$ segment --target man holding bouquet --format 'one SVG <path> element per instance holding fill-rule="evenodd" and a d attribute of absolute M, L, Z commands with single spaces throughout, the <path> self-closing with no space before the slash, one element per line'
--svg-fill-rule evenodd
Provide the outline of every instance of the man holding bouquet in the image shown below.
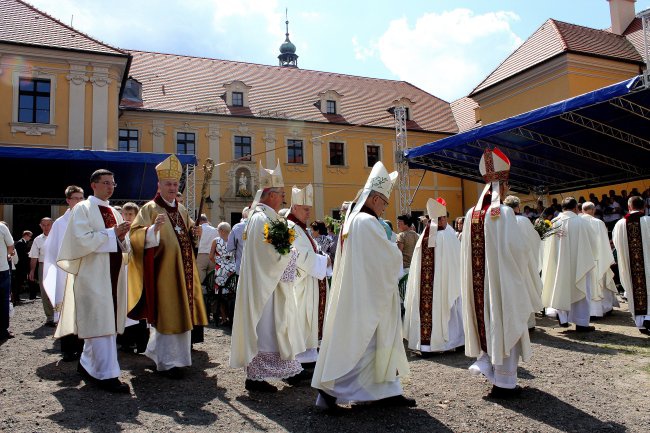
<path fill-rule="evenodd" d="M 305 342 L 298 320 L 293 292 L 293 281 L 296 273 L 295 250 L 291 247 L 295 234 L 277 214 L 286 196 L 279 162 L 275 170 L 260 168 L 260 186 L 249 212 L 249 221 L 243 236 L 245 243 L 240 269 L 232 332 L 230 365 L 234 368 L 246 368 L 245 388 L 250 391 L 275 392 L 278 388 L 266 381 L 270 379 L 287 379 L 301 374 L 303 370 L 299 361 L 295 360 L 296 355 L 305 351 Z"/>

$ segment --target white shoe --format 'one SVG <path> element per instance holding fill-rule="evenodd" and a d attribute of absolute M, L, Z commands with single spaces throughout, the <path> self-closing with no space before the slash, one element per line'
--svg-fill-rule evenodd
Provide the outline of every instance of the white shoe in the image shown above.
<path fill-rule="evenodd" d="M 475 376 L 484 375 L 490 382 L 494 382 L 494 369 L 490 361 L 489 355 L 486 353 L 482 353 L 475 363 L 472 364 L 468 369 L 470 373 Z"/>

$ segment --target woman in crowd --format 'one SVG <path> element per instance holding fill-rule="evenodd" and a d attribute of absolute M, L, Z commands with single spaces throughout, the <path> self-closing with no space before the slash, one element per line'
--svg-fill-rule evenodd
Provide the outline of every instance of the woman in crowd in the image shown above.
<path fill-rule="evenodd" d="M 215 323 L 221 326 L 231 322 L 232 318 L 228 312 L 228 305 L 230 300 L 234 298 L 234 294 L 231 289 L 226 284 L 229 278 L 235 271 L 235 262 L 233 257 L 227 250 L 227 242 L 231 229 L 230 225 L 226 222 L 222 222 L 217 226 L 218 236 L 213 241 L 210 253 L 210 260 L 215 263 L 214 288 L 216 296 L 216 302 L 219 307 L 219 313 L 220 319 L 218 319 L 216 311 L 213 311 L 215 319 Z"/>

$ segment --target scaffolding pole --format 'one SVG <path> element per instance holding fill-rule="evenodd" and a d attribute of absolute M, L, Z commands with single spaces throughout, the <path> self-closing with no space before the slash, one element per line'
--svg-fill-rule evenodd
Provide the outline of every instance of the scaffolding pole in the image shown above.
<path fill-rule="evenodd" d="M 395 162 L 397 166 L 397 170 L 399 175 L 398 180 L 399 204 L 398 208 L 401 215 L 406 214 L 410 214 L 410 208 L 411 200 L 410 193 L 409 170 L 407 160 L 404 155 L 407 148 L 406 107 L 401 106 L 396 106 L 394 110 L 395 121 L 396 141 Z"/>

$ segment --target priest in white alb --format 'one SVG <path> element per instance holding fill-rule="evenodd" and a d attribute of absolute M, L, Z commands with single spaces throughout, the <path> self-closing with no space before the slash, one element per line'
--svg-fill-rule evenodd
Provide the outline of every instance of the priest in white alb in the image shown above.
<path fill-rule="evenodd" d="M 493 385 L 490 395 L 495 398 L 509 398 L 518 394 L 517 381 L 517 366 L 520 358 L 525 362 L 531 357 L 532 351 L 528 330 L 528 321 L 532 313 L 541 309 L 539 298 L 533 287 L 526 283 L 526 273 L 529 265 L 524 243 L 512 208 L 501 204 L 502 199 L 509 187 L 508 181 L 511 162 L 504 153 L 496 149 L 486 149 L 480 161 L 479 170 L 486 184 L 476 205 L 467 212 L 463 228 L 461 246 L 461 286 L 465 335 L 465 355 L 479 359 L 469 368 L 471 374 L 485 376 Z"/>
<path fill-rule="evenodd" d="M 94 382 L 101 388 L 113 393 L 128 393 L 130 388 L 119 380 L 120 370 L 117 357 L 116 335 L 124 330 L 127 305 L 127 283 L 124 270 L 130 245 L 125 240 L 130 224 L 123 221 L 121 216 L 108 202 L 116 186 L 113 174 L 107 170 L 96 170 L 91 177 L 92 196 L 76 205 L 72 211 L 57 259 L 57 265 L 68 273 L 60 318 L 55 335 L 58 339 L 72 333 L 85 340 L 78 366 L 78 371 L 86 381 Z"/>
<path fill-rule="evenodd" d="M 452 350 L 464 345 L 464 335 L 462 317 L 462 306 L 460 286 L 460 243 L 453 228 L 448 224 L 447 217 L 446 202 L 441 197 L 435 200 L 430 198 L 427 203 L 427 211 L 430 221 L 418 239 L 412 257 L 404 304 L 405 312 L 403 323 L 404 338 L 408 341 L 408 348 L 419 352 L 424 357 L 433 352 L 440 352 Z"/>
<path fill-rule="evenodd" d="M 582 206 L 582 210 L 581 217 L 590 223 L 591 228 L 593 232 L 592 245 L 595 249 L 596 265 L 592 279 L 592 293 L 590 305 L 590 316 L 595 317 L 602 317 L 611 313 L 614 307 L 618 307 L 619 303 L 616 297 L 618 293 L 613 277 L 614 273 L 611 267 L 615 262 L 609 239 L 607 228 L 603 221 L 594 217 L 595 211 L 595 206 L 593 202 L 585 202 Z"/>
<path fill-rule="evenodd" d="M 646 335 L 650 335 L 650 216 L 644 216 L 644 200 L 638 196 L 628 198 L 628 205 L 629 213 L 616 223 L 612 233 L 613 241 L 617 251 L 618 265 L 621 282 L 626 292 L 630 312 L 639 331 Z"/>
<path fill-rule="evenodd" d="M 537 300 L 541 303 L 542 283 L 540 276 L 541 268 L 540 257 L 541 239 L 530 220 L 526 217 L 520 214 L 520 199 L 513 195 L 509 195 L 504 200 L 504 205 L 512 208 L 515 213 L 516 221 L 521 233 L 521 239 L 525 244 L 525 253 L 527 256 L 527 268 L 521 270 L 529 287 L 528 291 L 537 294 Z M 536 323 L 535 313 L 530 316 L 528 323 L 529 330 L 534 330 Z"/>
<path fill-rule="evenodd" d="M 260 167 L 259 187 L 249 212 L 248 223 L 244 233 L 245 245 L 239 275 L 232 331 L 230 365 L 234 368 L 246 368 L 245 388 L 250 391 L 275 392 L 278 388 L 267 381 L 296 377 L 303 379 L 303 369 L 295 356 L 305 351 L 305 340 L 298 317 L 293 289 L 295 274 L 295 252 L 278 251 L 275 245 L 266 240 L 271 224 L 284 221 L 277 215 L 285 198 L 284 185 L 279 160 L 276 169 L 271 170 Z"/>
<path fill-rule="evenodd" d="M 330 257 L 323 253 L 307 229 L 307 224 L 310 218 L 313 204 L 313 188 L 310 183 L 302 190 L 293 185 L 290 212 L 287 217 L 289 227 L 295 231 L 294 249 L 297 253 L 296 268 L 296 276 L 294 282 L 294 292 L 299 322 L 302 326 L 305 339 L 306 351 L 297 355 L 296 359 L 306 368 L 313 367 L 317 359 L 319 342 L 321 338 L 327 298 L 327 284 L 326 273 Z"/>
<path fill-rule="evenodd" d="M 590 305 L 594 283 L 594 271 L 596 267 L 595 250 L 595 245 L 592 245 L 593 233 L 590 223 L 577 215 L 577 200 L 572 197 L 567 197 L 562 200 L 562 213 L 552 220 L 554 234 L 545 240 L 542 276 L 543 283 L 542 300 L 544 306 L 557 310 L 557 316 L 561 327 L 568 327 L 569 322 L 576 323 L 576 332 L 587 332 L 594 331 L 594 327 L 589 325 L 590 319 Z"/>
<path fill-rule="evenodd" d="M 341 244 L 337 253 L 320 351 L 311 384 L 320 391 L 316 404 L 331 411 L 338 411 L 338 403 L 372 402 L 381 406 L 416 406 L 415 400 L 404 397 L 400 380 L 410 372 L 402 340 L 401 311 L 398 284 L 402 262 L 401 254 L 395 243 L 391 242 L 379 219 L 387 206 L 390 194 L 397 177 L 397 171 L 389 175 L 382 162 L 377 162 L 372 169 L 369 177 L 353 208 L 348 210 L 341 234 Z"/>
<path fill-rule="evenodd" d="M 44 251 L 43 274 L 43 285 L 46 293 L 49 298 L 54 310 L 53 322 L 58 323 L 64 295 L 67 276 L 67 272 L 57 266 L 57 258 L 60 250 L 64 235 L 68 225 L 72 211 L 76 204 L 84 200 L 84 193 L 83 189 L 75 185 L 70 185 L 65 189 L 66 202 L 69 206 L 65 213 L 54 222 L 43 246 Z M 83 349 L 83 340 L 79 339 L 76 335 L 70 334 L 65 336 L 60 339 L 60 343 L 63 361 L 68 362 L 73 361 L 79 358 Z"/>

